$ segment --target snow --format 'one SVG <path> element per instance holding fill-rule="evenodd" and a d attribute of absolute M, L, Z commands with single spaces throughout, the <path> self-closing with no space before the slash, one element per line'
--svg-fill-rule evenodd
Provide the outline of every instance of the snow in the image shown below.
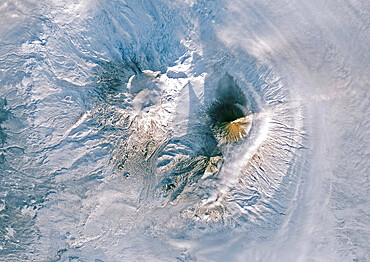
<path fill-rule="evenodd" d="M 369 237 L 370 233 L 369 178 L 369 62 L 369 5 L 367 1 L 262 1 L 222 0 L 154 1 L 56 0 L 41 4 L 36 1 L 5 0 L 0 7 L 0 260 L 89 261 L 370 261 Z M 242 91 L 252 120 L 248 135 L 235 143 L 221 143 L 211 126 L 208 114 L 211 105 L 231 87 L 222 79 L 229 74 Z"/>

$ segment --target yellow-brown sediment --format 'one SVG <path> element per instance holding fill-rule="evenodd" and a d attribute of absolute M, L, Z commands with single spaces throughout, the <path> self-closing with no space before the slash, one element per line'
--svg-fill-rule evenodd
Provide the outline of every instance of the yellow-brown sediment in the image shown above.
<path fill-rule="evenodd" d="M 241 118 L 228 123 L 224 123 L 220 125 L 222 139 L 226 142 L 235 142 L 246 136 L 251 123 L 251 118 L 252 117 L 249 116 Z"/>

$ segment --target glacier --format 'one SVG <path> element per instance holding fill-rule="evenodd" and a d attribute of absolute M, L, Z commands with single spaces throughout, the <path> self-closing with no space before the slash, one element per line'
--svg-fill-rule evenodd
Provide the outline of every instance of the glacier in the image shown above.
<path fill-rule="evenodd" d="M 362 0 L 295 1 L 213 0 L 113 0 L 51 0 L 44 3 L 33 0 L 2 0 L 0 7 L 0 261 L 311 261 L 370 261 L 369 149 L 370 125 L 369 111 L 370 19 L 370 2 Z M 249 124 L 235 142 L 224 141 L 212 122 L 226 109 L 216 101 L 230 101 L 238 118 Z"/>

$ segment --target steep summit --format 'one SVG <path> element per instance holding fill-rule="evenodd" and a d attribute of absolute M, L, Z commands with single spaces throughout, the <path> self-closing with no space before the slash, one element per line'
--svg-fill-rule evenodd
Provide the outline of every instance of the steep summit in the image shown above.
<path fill-rule="evenodd" d="M 222 143 L 229 142 L 235 142 L 241 139 L 247 135 L 250 129 L 252 121 L 252 116 L 248 110 L 247 105 L 247 100 L 244 94 L 233 78 L 233 77 L 226 73 L 224 77 L 219 82 L 216 91 L 216 99 L 209 108 L 208 113 L 211 120 L 211 125 L 217 136 L 221 141 Z"/>

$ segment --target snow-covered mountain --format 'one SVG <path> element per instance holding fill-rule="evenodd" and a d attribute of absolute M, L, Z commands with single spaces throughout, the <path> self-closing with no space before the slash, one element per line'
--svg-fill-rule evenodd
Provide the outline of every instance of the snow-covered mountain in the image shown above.
<path fill-rule="evenodd" d="M 37 1 L 3 0 L 0 7 L 0 261 L 366 261 L 370 259 L 369 238 L 370 223 L 369 188 L 369 66 L 370 62 L 369 5 L 366 1 L 330 1 L 166 0 L 64 0 Z"/>

